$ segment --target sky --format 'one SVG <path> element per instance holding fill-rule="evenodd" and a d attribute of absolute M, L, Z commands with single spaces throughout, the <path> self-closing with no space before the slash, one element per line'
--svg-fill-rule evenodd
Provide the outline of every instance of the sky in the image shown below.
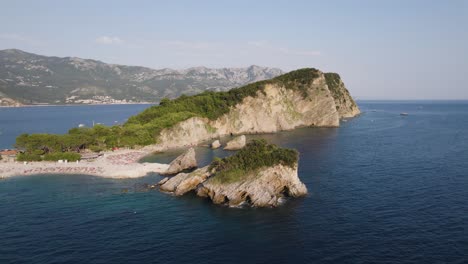
<path fill-rule="evenodd" d="M 245 67 L 251 65 L 278 67 L 285 71 L 308 67 L 314 67 L 326 72 L 338 72 L 353 96 L 358 99 L 468 99 L 468 0 L 434 1 L 399 0 L 389 1 L 320 1 L 304 0 L 208 1 L 204 0 L 182 1 L 86 1 L 48 1 L 0 0 L 1 11 L 0 22 L 0 49 L 14 48 L 43 55 L 64 57 L 68 56 L 95 59 L 110 63 L 144 66 L 154 68 L 173 68 L 178 69 L 196 66 L 217 67 Z"/>

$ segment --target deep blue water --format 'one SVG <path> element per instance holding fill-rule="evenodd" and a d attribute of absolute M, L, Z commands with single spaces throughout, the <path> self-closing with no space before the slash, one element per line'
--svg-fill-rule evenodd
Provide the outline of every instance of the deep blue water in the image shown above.
<path fill-rule="evenodd" d="M 81 175 L 71 176 L 43 176 L 17 177 L 0 181 L 0 263 L 285 263 L 468 263 L 468 102 L 379 102 L 365 101 L 358 103 L 364 112 L 360 117 L 342 123 L 341 128 L 307 128 L 270 135 L 256 136 L 300 151 L 299 176 L 308 187 L 310 193 L 306 198 L 289 201 L 285 206 L 274 209 L 231 209 L 213 205 L 207 201 L 193 196 L 175 197 L 158 192 L 145 190 L 144 184 L 157 182 L 161 176 L 151 175 L 140 179 L 114 180 Z M 215 155 L 226 155 L 224 151 L 198 148 L 198 158 L 206 164 Z M 176 153 L 146 158 L 148 160 L 170 160 Z M 401 117 L 400 112 L 408 112 L 409 116 Z M 117 119 L 110 112 L 108 120 Z M 15 129 L 15 122 L 9 124 Z"/>

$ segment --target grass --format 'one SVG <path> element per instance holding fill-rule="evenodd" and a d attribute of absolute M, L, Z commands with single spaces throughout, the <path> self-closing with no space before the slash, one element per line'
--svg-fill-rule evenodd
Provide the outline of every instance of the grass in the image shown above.
<path fill-rule="evenodd" d="M 234 183 L 246 179 L 249 175 L 256 174 L 255 172 L 260 169 L 265 167 L 269 167 L 277 165 L 282 165 L 294 168 L 297 164 L 299 156 L 296 150 L 281 148 L 273 144 L 269 144 L 264 140 L 254 140 L 250 142 L 242 149 L 232 156 L 221 159 L 216 158 L 210 166 L 210 170 L 215 170 L 215 175 L 209 180 L 215 183 Z"/>

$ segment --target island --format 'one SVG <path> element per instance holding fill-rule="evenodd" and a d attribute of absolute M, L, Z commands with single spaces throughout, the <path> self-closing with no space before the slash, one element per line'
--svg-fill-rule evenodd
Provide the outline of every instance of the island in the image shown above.
<path fill-rule="evenodd" d="M 340 119 L 354 117 L 360 113 L 359 109 L 337 73 L 324 73 L 314 68 L 307 68 L 290 72 L 271 79 L 254 83 L 224 92 L 205 92 L 191 96 L 183 95 L 174 100 L 164 99 L 157 105 L 148 108 L 139 114 L 130 117 L 125 124 L 110 127 L 99 125 L 90 128 L 84 127 L 73 128 L 65 135 L 41 134 L 23 134 L 16 139 L 16 147 L 23 152 L 17 156 L 19 161 L 61 160 L 75 160 L 88 151 L 98 152 L 120 148 L 137 149 L 146 152 L 161 152 L 173 149 L 194 146 L 209 140 L 215 140 L 225 136 L 265 133 L 272 133 L 284 130 L 291 130 L 298 127 L 339 127 Z"/>
<path fill-rule="evenodd" d="M 194 190 L 198 196 L 209 198 L 213 203 L 235 207 L 249 206 L 254 207 L 276 207 L 285 202 L 287 198 L 307 195 L 307 188 L 300 180 L 298 176 L 298 151 L 280 148 L 263 140 L 253 140 L 235 154 L 224 159 L 216 159 L 208 166 L 201 168 L 189 173 L 180 173 L 173 177 L 167 177 L 159 182 L 160 190 L 180 196 Z"/>
<path fill-rule="evenodd" d="M 26 175 L 50 173 L 67 174 L 89 174 L 98 176 L 119 178 L 144 176 L 151 172 L 169 176 L 159 182 L 159 190 L 179 195 L 194 191 L 198 196 L 210 198 L 214 203 L 231 206 L 276 207 L 289 197 L 298 197 L 307 194 L 307 188 L 299 179 L 297 172 L 299 154 L 294 150 L 284 149 L 261 140 L 248 142 L 245 136 L 249 134 L 270 133 L 302 127 L 339 127 L 340 120 L 356 116 L 361 112 L 337 73 L 324 73 L 311 67 L 290 72 L 271 79 L 253 83 L 227 91 L 216 92 L 208 91 L 192 96 L 183 95 L 173 100 L 166 98 L 159 103 L 128 119 L 125 124 L 109 127 L 101 125 L 73 128 L 66 134 L 21 134 L 16 141 L 16 147 L 20 151 L 15 162 L 0 162 L 0 176 Z M 223 159 L 215 159 L 210 165 L 191 172 L 197 165 L 192 147 L 203 143 L 212 148 L 221 148 L 220 138 L 233 137 L 223 148 L 237 153 Z M 139 163 L 141 158 L 154 152 L 163 152 L 171 149 L 188 149 L 185 153 L 169 164 Z"/>

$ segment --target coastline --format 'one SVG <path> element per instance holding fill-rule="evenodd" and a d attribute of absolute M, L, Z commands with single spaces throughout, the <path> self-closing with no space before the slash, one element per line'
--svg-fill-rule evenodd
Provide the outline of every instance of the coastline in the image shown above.
<path fill-rule="evenodd" d="M 65 107 L 72 106 L 96 106 L 115 105 L 153 105 L 158 103 L 152 102 L 133 102 L 131 103 L 110 103 L 90 104 L 36 104 L 28 105 L 8 106 L 0 106 L 0 108 L 19 108 L 36 107 L 40 107 L 59 106 L 67 106 Z"/>
<path fill-rule="evenodd" d="M 112 152 L 104 152 L 104 155 L 92 161 L 82 161 L 78 163 L 72 162 L 68 163 L 48 162 L 30 162 L 26 163 L 18 162 L 0 162 L 0 179 L 21 176 L 48 174 L 83 174 L 108 178 L 133 178 L 142 177 L 150 173 L 161 173 L 167 170 L 169 164 L 151 163 L 138 163 L 138 160 L 151 153 L 146 151 L 130 150 L 121 150 Z"/>

